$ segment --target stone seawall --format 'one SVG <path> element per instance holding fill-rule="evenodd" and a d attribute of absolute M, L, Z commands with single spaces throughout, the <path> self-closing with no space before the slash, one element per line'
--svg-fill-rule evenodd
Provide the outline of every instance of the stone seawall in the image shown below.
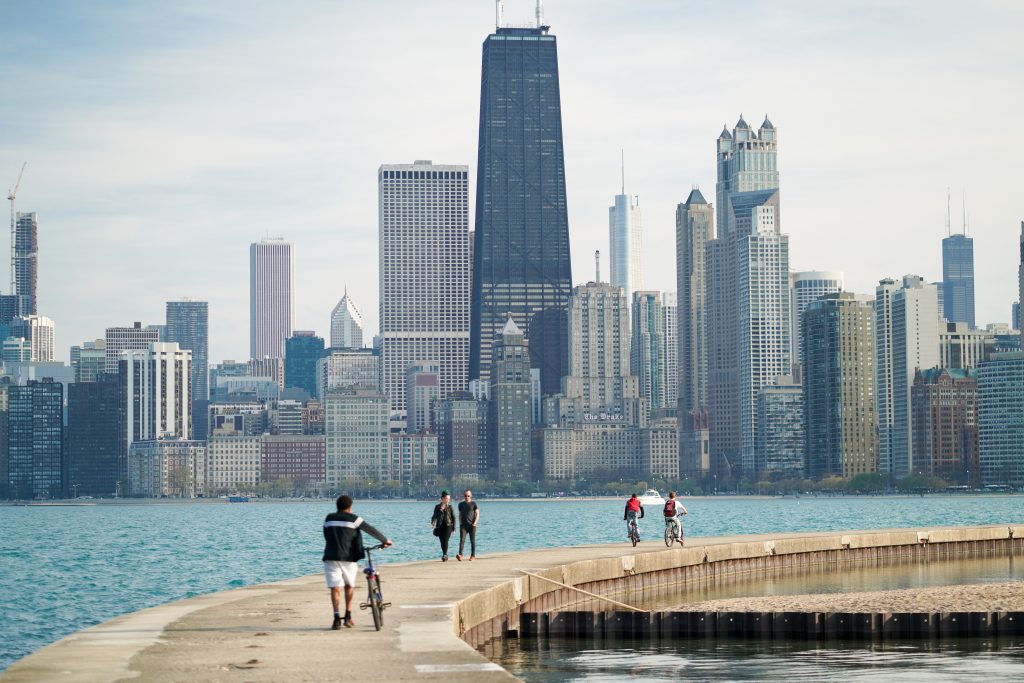
<path fill-rule="evenodd" d="M 715 636 L 792 638 L 795 632 L 809 638 L 834 637 L 840 632 L 851 637 L 880 637 L 884 634 L 929 637 L 941 634 L 952 636 L 1016 633 L 1024 615 L 1015 612 L 993 613 L 879 613 L 839 616 L 824 612 L 746 612 L 724 615 L 716 611 L 651 613 L 618 611 L 612 604 L 551 583 L 556 582 L 608 598 L 629 596 L 629 602 L 653 602 L 663 595 L 678 593 L 681 587 L 710 587 L 736 580 L 799 572 L 838 570 L 859 566 L 877 566 L 1024 553 L 1024 526 L 975 527 L 830 534 L 698 546 L 583 561 L 534 572 L 548 581 L 525 575 L 463 599 L 456 606 L 459 636 L 477 647 L 497 637 L 591 634 L 617 638 L 629 633 L 685 637 Z"/>

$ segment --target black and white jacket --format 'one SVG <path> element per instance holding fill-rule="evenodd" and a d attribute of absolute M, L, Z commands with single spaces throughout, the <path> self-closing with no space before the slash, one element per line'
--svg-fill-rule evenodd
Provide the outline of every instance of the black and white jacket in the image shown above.
<path fill-rule="evenodd" d="M 325 542 L 323 561 L 342 561 L 357 562 L 365 557 L 361 532 L 365 531 L 382 542 L 388 541 L 386 537 L 371 525 L 351 512 L 335 512 L 327 515 L 323 527 Z"/>

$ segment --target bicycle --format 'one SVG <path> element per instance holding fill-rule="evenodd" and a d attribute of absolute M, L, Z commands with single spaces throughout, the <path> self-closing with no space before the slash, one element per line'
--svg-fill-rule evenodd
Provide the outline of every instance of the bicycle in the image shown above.
<path fill-rule="evenodd" d="M 665 527 L 664 540 L 667 547 L 672 547 L 677 540 L 682 542 L 683 538 L 683 531 L 681 521 L 674 517 L 669 517 L 665 519 Z"/>
<path fill-rule="evenodd" d="M 628 536 L 631 541 L 633 546 L 637 546 L 638 542 L 640 541 L 640 537 L 637 524 L 635 517 L 634 519 L 630 519 L 628 524 L 629 532 Z"/>
<path fill-rule="evenodd" d="M 383 543 L 366 549 L 367 566 L 362 570 L 366 576 L 368 589 L 367 601 L 360 604 L 360 610 L 371 608 L 375 628 L 378 632 L 383 624 L 383 610 L 392 604 L 388 602 L 384 602 L 380 582 L 380 576 L 373 564 L 371 551 L 385 548 Z"/>

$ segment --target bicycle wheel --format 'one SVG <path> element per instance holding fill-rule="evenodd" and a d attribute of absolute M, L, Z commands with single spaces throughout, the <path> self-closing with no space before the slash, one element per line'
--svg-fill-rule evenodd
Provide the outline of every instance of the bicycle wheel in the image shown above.
<path fill-rule="evenodd" d="M 372 576 L 367 576 L 368 586 L 368 602 L 371 608 L 375 628 L 378 632 L 383 624 L 381 604 L 382 600 L 380 595 L 376 577 Z"/>
<path fill-rule="evenodd" d="M 631 533 L 631 540 L 634 547 L 638 544 L 639 540 L 639 534 L 637 530 L 633 529 Z"/>
<path fill-rule="evenodd" d="M 664 538 L 665 545 L 668 547 L 671 547 L 675 540 L 675 536 L 674 529 L 671 525 L 666 525 L 665 529 Z"/>

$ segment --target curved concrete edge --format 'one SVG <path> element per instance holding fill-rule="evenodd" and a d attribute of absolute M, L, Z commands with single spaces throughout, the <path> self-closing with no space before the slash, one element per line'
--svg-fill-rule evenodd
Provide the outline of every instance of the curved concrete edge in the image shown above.
<path fill-rule="evenodd" d="M 611 558 L 592 559 L 538 570 L 533 573 L 569 586 L 584 586 L 607 581 L 627 590 L 631 577 L 709 563 L 750 560 L 767 556 L 794 555 L 835 551 L 1024 538 L 1024 526 L 1008 524 L 967 527 L 933 527 L 921 529 L 901 529 L 761 535 L 756 537 L 717 539 L 687 539 L 701 544 L 690 547 L 666 549 Z M 553 596 L 568 590 L 528 576 L 521 576 L 468 596 L 456 603 L 453 619 L 457 635 L 476 645 L 519 628 L 516 619 L 526 605 L 536 605 L 542 610 L 557 609 L 557 601 L 544 601 L 545 596 Z"/>
<path fill-rule="evenodd" d="M 645 573 L 732 558 L 752 558 L 776 554 L 809 553 L 846 547 L 868 547 L 1024 537 L 1024 524 L 839 532 L 809 532 L 687 539 L 694 547 L 667 550 L 660 541 L 644 542 L 644 553 L 624 544 L 579 546 L 481 555 L 475 563 L 417 562 L 385 565 L 385 593 L 394 603 L 382 632 L 329 632 L 323 628 L 326 603 L 320 574 L 199 596 L 127 614 L 66 637 L 18 661 L 0 675 L 1 681 L 52 681 L 181 680 L 204 681 L 239 680 L 338 680 L 336 660 L 326 665 L 316 658 L 326 648 L 336 648 L 341 636 L 361 655 L 346 672 L 354 680 L 510 680 L 514 677 L 479 654 L 468 635 L 546 594 L 566 590 L 519 574 L 521 568 L 570 585 L 641 576 Z M 280 638 L 261 639 L 263 671 L 244 671 L 245 678 L 225 674 L 226 667 L 212 667 L 209 661 L 231 647 L 236 657 L 243 641 L 263 629 Z M 249 617 L 252 609 L 265 609 L 271 599 L 297 605 L 289 629 Z M 438 582 L 444 571 L 454 580 Z"/>
<path fill-rule="evenodd" d="M 312 581 L 317 577 L 302 577 L 270 583 L 250 586 L 192 597 L 126 614 L 69 635 L 17 661 L 0 674 L 3 682 L 53 680 L 67 681 L 71 683 L 121 680 L 137 677 L 140 673 L 129 669 L 130 660 L 143 650 L 159 642 L 168 626 L 194 612 L 253 597 L 273 595 L 289 587 Z M 86 652 L 100 656 L 75 656 Z"/>

